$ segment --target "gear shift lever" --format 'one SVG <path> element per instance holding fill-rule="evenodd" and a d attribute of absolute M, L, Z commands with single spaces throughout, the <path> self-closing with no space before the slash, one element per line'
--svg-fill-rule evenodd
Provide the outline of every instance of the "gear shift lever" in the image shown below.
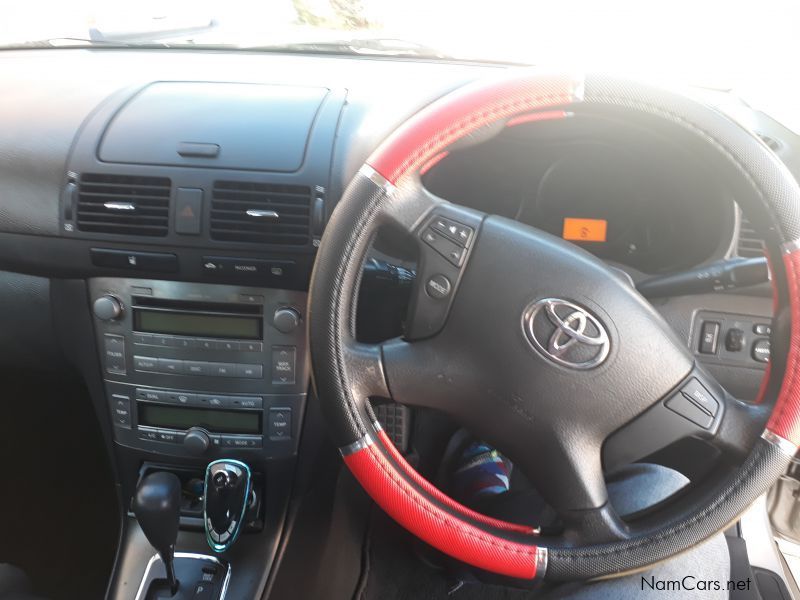
<path fill-rule="evenodd" d="M 166 570 L 167 579 L 172 596 L 177 593 L 179 584 L 175 574 L 174 561 L 174 552 L 179 526 L 181 491 L 181 482 L 175 474 L 163 471 L 158 471 L 148 475 L 141 480 L 133 500 L 133 511 L 147 539 L 159 554 Z"/>
<path fill-rule="evenodd" d="M 240 531 L 251 492 L 251 471 L 245 463 L 231 459 L 221 459 L 209 464 L 206 471 L 204 490 L 204 518 L 207 540 L 211 548 L 216 552 L 224 552 L 234 543 Z"/>

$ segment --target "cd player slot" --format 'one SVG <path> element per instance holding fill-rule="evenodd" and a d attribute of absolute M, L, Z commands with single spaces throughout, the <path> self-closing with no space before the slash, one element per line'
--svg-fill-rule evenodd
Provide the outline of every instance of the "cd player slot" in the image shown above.
<path fill-rule="evenodd" d="M 254 314 L 261 315 L 263 310 L 261 304 L 228 303 L 173 299 L 165 298 L 158 298 L 150 296 L 141 296 L 133 295 L 132 300 L 134 306 L 168 310 L 174 310 L 190 312 L 252 315 Z"/>

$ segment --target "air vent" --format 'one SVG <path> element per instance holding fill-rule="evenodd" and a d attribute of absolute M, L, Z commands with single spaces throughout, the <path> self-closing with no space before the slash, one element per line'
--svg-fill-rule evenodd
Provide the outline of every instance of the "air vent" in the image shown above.
<path fill-rule="evenodd" d="M 168 232 L 170 192 L 171 183 L 169 178 L 91 174 L 84 174 L 80 177 L 77 211 L 77 226 L 80 231 L 96 233 L 103 233 L 142 236 L 166 236 Z"/>
<path fill-rule="evenodd" d="M 756 135 L 771 149 L 776 153 L 782 146 L 781 142 L 763 133 L 757 132 Z"/>
<path fill-rule="evenodd" d="M 309 244 L 309 234 L 311 188 L 304 186 L 268 184 L 230 181 L 215 181 L 213 190 L 210 229 L 212 239 L 222 241 L 258 243 L 266 244 L 299 246 Z"/>
<path fill-rule="evenodd" d="M 755 230 L 748 220 L 742 214 L 737 247 L 737 252 L 738 256 L 748 258 L 765 256 L 765 244 L 763 239 Z"/>

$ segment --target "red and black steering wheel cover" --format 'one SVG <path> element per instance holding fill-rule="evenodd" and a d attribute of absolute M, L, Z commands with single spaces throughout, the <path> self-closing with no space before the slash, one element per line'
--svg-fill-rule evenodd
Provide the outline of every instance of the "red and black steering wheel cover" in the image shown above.
<path fill-rule="evenodd" d="M 773 153 L 748 132 L 714 110 L 679 95 L 632 82 L 601 76 L 550 75 L 514 68 L 500 76 L 472 83 L 432 103 L 400 127 L 375 151 L 347 189 L 326 230 L 314 270 L 309 305 L 309 330 L 316 391 L 348 467 L 375 502 L 400 524 L 421 539 L 456 559 L 495 573 L 521 579 L 576 580 L 619 574 L 643 568 L 690 548 L 726 527 L 782 474 L 800 443 L 800 190 L 791 175 Z M 737 200 L 766 236 L 777 293 L 778 326 L 774 328 L 770 385 L 765 386 L 764 402 L 775 404 L 768 426 L 741 467 L 707 494 L 648 534 L 617 542 L 578 547 L 550 547 L 529 528 L 484 517 L 448 498 L 417 474 L 402 458 L 371 417 L 358 371 L 346 368 L 342 343 L 353 338 L 355 297 L 361 265 L 369 243 L 379 223 L 380 207 L 403 192 L 404 185 L 463 138 L 511 124 L 564 114 L 578 106 L 610 107 L 645 115 L 677 126 L 713 150 L 740 190 Z"/>

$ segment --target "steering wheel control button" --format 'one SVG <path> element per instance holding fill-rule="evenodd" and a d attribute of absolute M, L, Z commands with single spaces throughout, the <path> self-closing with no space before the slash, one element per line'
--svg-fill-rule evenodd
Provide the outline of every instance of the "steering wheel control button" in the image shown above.
<path fill-rule="evenodd" d="M 434 231 L 432 227 L 429 227 L 422 232 L 422 240 L 442 256 L 455 266 L 460 267 L 463 263 L 466 252 L 465 248 L 457 244 L 444 236 Z"/>
<path fill-rule="evenodd" d="M 700 408 L 685 395 L 680 392 L 669 399 L 666 403 L 666 407 L 688 420 L 705 429 L 709 429 L 713 422 L 714 418 L 705 411 Z"/>
<path fill-rule="evenodd" d="M 751 351 L 752 358 L 758 362 L 767 363 L 770 359 L 770 340 L 766 339 L 759 339 L 754 342 Z"/>
<path fill-rule="evenodd" d="M 432 298 L 439 300 L 447 298 L 450 294 L 452 290 L 452 284 L 448 278 L 441 274 L 436 274 L 429 278 L 425 285 L 426 293 Z"/>
<path fill-rule="evenodd" d="M 546 298 L 537 301 L 528 306 L 523 313 L 523 329 L 530 344 L 546 358 L 559 365 L 580 370 L 590 369 L 599 366 L 608 356 L 610 349 L 610 341 L 607 331 L 600 321 L 586 309 L 569 301 L 556 298 Z"/>
<path fill-rule="evenodd" d="M 725 347 L 728 352 L 740 352 L 744 348 L 745 340 L 744 330 L 736 328 L 732 328 L 727 331 L 725 338 Z"/>
<path fill-rule="evenodd" d="M 435 217 L 431 224 L 431 228 L 435 231 L 449 238 L 457 244 L 464 247 L 469 247 L 475 231 L 472 228 L 447 218 L 441 217 Z"/>
<path fill-rule="evenodd" d="M 720 330 L 720 323 L 711 321 L 705 321 L 702 325 L 699 348 L 699 352 L 703 354 L 716 354 Z"/>
<path fill-rule="evenodd" d="M 757 323 L 753 325 L 753 332 L 757 335 L 767 336 L 771 335 L 771 327 L 769 324 L 761 323 Z"/>
<path fill-rule="evenodd" d="M 681 388 L 681 393 L 699 408 L 711 416 L 716 416 L 719 406 L 719 404 L 709 391 L 696 379 L 692 378 L 686 385 Z"/>

